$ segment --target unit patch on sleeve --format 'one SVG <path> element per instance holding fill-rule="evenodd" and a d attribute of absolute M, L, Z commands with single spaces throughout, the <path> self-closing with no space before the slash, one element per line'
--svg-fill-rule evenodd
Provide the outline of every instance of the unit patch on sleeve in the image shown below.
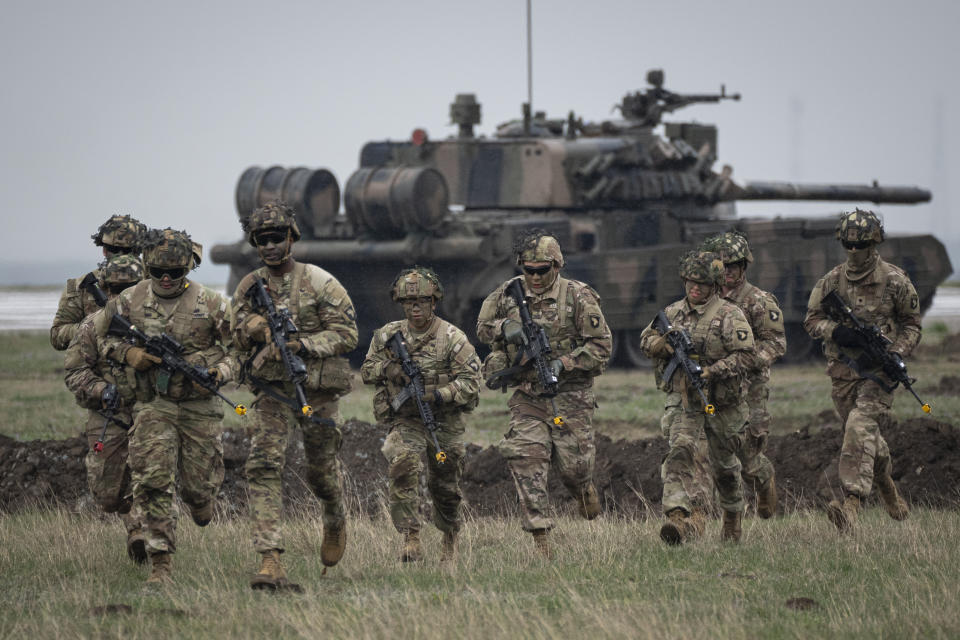
<path fill-rule="evenodd" d="M 736 332 L 737 339 L 741 341 L 746 341 L 749 335 L 748 331 L 743 329 L 737 329 Z"/>

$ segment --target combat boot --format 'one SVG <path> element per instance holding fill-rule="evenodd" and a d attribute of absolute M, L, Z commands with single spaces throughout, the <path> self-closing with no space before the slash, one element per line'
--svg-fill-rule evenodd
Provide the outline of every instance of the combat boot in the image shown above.
<path fill-rule="evenodd" d="M 251 580 L 250 585 L 253 590 L 289 590 L 298 592 L 302 591 L 301 587 L 297 584 L 289 582 L 281 560 L 281 553 L 277 548 L 261 553 L 261 567 Z"/>
<path fill-rule="evenodd" d="M 741 525 L 742 515 L 742 511 L 724 511 L 721 533 L 721 540 L 736 543 L 740 542 L 742 531 Z"/>
<path fill-rule="evenodd" d="M 212 500 L 203 505 L 199 506 L 188 505 L 192 518 L 197 526 L 204 527 L 212 520 L 214 508 L 214 501 Z"/>
<path fill-rule="evenodd" d="M 776 511 L 778 499 L 775 482 L 775 477 L 773 473 L 766 484 L 758 488 L 757 495 L 757 514 L 762 518 L 767 519 L 773 516 Z"/>
<path fill-rule="evenodd" d="M 585 519 L 590 520 L 595 519 L 600 513 L 601 509 L 597 490 L 592 482 L 580 493 L 577 500 L 580 513 Z"/>
<path fill-rule="evenodd" d="M 458 532 L 454 531 L 444 531 L 443 536 L 440 562 L 447 562 L 453 560 L 456 555 L 458 543 Z"/>
<path fill-rule="evenodd" d="M 890 475 L 885 475 L 877 479 L 877 487 L 888 515 L 895 520 L 900 521 L 905 520 L 909 514 L 909 508 L 898 492 L 893 480 Z"/>
<path fill-rule="evenodd" d="M 856 524 L 858 512 L 860 507 L 860 500 L 858 496 L 854 494 L 848 494 L 842 504 L 836 500 L 830 502 L 827 509 L 827 513 L 828 517 L 837 528 L 840 533 L 849 533 Z"/>
<path fill-rule="evenodd" d="M 126 547 L 128 557 L 137 564 L 142 565 L 147 563 L 148 559 L 148 554 L 145 545 L 146 538 L 140 529 L 134 529 L 128 533 Z"/>
<path fill-rule="evenodd" d="M 666 513 L 667 521 L 661 528 L 660 532 L 660 536 L 663 541 L 669 545 L 679 545 L 686 541 L 689 537 L 690 529 L 689 519 L 682 508 L 674 508 Z"/>
<path fill-rule="evenodd" d="M 404 547 L 400 558 L 402 562 L 419 562 L 423 560 L 423 553 L 419 535 L 419 531 L 410 531 L 405 534 Z"/>
<path fill-rule="evenodd" d="M 172 555 L 168 552 L 157 552 L 149 554 L 151 566 L 151 572 L 146 581 L 147 584 L 168 585 L 173 583 L 172 572 Z"/>
<path fill-rule="evenodd" d="M 323 564 L 328 567 L 332 567 L 338 563 L 344 554 L 347 536 L 345 522 L 343 522 L 338 526 L 325 527 L 321 547 L 321 559 Z"/>
<path fill-rule="evenodd" d="M 549 560 L 552 558 L 552 554 L 548 539 L 549 529 L 536 529 L 531 532 L 538 552 L 545 558 Z"/>

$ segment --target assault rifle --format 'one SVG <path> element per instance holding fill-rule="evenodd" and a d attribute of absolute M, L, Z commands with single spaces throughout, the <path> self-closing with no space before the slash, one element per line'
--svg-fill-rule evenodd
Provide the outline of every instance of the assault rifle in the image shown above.
<path fill-rule="evenodd" d="M 89 272 L 80 282 L 80 287 L 88 291 L 93 297 L 97 305 L 101 308 L 105 307 L 105 306 L 108 301 L 108 297 L 98 285 L 97 279 L 93 272 Z"/>
<path fill-rule="evenodd" d="M 392 410 L 397 411 L 408 400 L 412 398 L 415 402 L 422 421 L 432 440 L 436 451 L 435 458 L 439 464 L 443 464 L 447 458 L 446 453 L 441 449 L 436 435 L 437 429 L 436 419 L 428 402 L 423 399 L 425 387 L 422 373 L 418 365 L 412 360 L 401 332 L 397 331 L 388 341 L 387 345 L 390 350 L 399 361 L 404 373 L 410 380 L 391 402 Z"/>
<path fill-rule="evenodd" d="M 673 355 L 663 372 L 663 380 L 668 384 L 679 368 L 686 377 L 688 386 L 692 387 L 699 393 L 704 405 L 704 412 L 709 415 L 715 415 L 715 408 L 708 400 L 704 391 L 705 384 L 702 378 L 703 369 L 693 357 L 696 353 L 693 343 L 688 333 L 685 329 L 673 327 L 662 310 L 660 310 L 654 320 L 652 327 L 664 336 L 674 351 Z"/>
<path fill-rule="evenodd" d="M 95 452 L 99 454 L 103 451 L 107 428 L 110 422 L 114 422 L 126 430 L 131 426 L 115 418 L 114 415 L 120 404 L 120 397 L 116 386 L 112 384 L 108 384 L 102 395 L 101 400 L 105 406 L 104 411 L 97 412 L 105 418 L 104 423 L 97 441 L 93 447 Z"/>
<path fill-rule="evenodd" d="M 562 426 L 564 421 L 557 410 L 554 398 L 558 393 L 558 379 L 550 366 L 552 349 L 544 329 L 532 319 L 523 291 L 520 279 L 513 279 L 506 288 L 506 292 L 515 302 L 521 319 L 522 331 L 521 337 L 522 341 L 512 366 L 491 376 L 486 383 L 489 389 L 501 388 L 505 392 L 511 378 L 525 368 L 531 363 L 536 372 L 543 391 L 540 395 L 549 399 L 554 416 L 552 420 L 556 426 Z"/>
<path fill-rule="evenodd" d="M 851 325 L 860 338 L 863 355 L 855 360 L 841 351 L 840 359 L 863 378 L 869 379 L 875 382 L 888 393 L 892 393 L 900 383 L 909 391 L 920 404 L 925 413 L 931 413 L 930 405 L 922 401 L 912 387 L 916 380 L 908 375 L 906 366 L 899 354 L 889 351 L 892 341 L 884 335 L 878 326 L 867 324 L 855 315 L 850 307 L 839 295 L 836 290 L 832 290 L 822 299 L 822 308 L 830 317 L 839 322 Z M 893 383 L 889 385 L 868 370 L 876 365 L 880 367 Z"/>
<path fill-rule="evenodd" d="M 243 404 L 234 403 L 220 392 L 214 379 L 205 368 L 188 363 L 182 356 L 183 346 L 168 334 L 163 333 L 159 336 L 147 336 L 128 320 L 119 314 L 114 314 L 111 319 L 108 333 L 120 336 L 134 343 L 140 342 L 149 354 L 161 359 L 161 363 L 157 365 L 166 376 L 169 382 L 169 376 L 175 373 L 180 373 L 191 382 L 216 395 L 231 406 L 238 415 L 245 415 L 247 410 Z"/>
<path fill-rule="evenodd" d="M 294 384 L 297 406 L 292 408 L 298 409 L 304 416 L 313 416 L 313 409 L 307 402 L 303 386 L 307 376 L 307 369 L 303 359 L 291 352 L 287 346 L 290 334 L 298 332 L 288 309 L 278 311 L 266 288 L 266 283 L 262 277 L 255 277 L 253 285 L 247 290 L 246 295 L 257 310 L 261 311 L 268 323 L 273 342 L 279 353 L 288 379 Z M 266 389 L 266 384 L 257 384 L 257 380 L 253 375 L 249 376 L 259 388 Z M 290 406 L 294 405 L 285 397 L 282 401 Z"/>

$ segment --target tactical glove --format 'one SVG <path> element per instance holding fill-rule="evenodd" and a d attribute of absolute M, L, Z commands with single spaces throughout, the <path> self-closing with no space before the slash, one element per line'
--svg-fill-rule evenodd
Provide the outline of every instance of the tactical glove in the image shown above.
<path fill-rule="evenodd" d="M 223 383 L 222 376 L 218 368 L 212 367 L 207 369 L 207 373 L 211 380 L 218 389 Z M 212 391 L 201 385 L 194 383 L 194 386 L 198 394 L 202 396 L 208 396 L 212 394 Z"/>
<path fill-rule="evenodd" d="M 653 358 L 668 359 L 672 357 L 674 353 L 674 349 L 668 342 L 666 335 L 658 335 L 649 342 L 648 349 L 649 355 Z"/>
<path fill-rule="evenodd" d="M 889 377 L 894 380 L 901 376 L 905 368 L 902 357 L 898 352 L 892 351 L 889 360 L 883 364 L 883 372 Z"/>
<path fill-rule="evenodd" d="M 258 314 L 251 314 L 244 322 L 242 326 L 243 335 L 251 342 L 264 343 L 271 339 L 271 333 L 267 319 Z"/>
<path fill-rule="evenodd" d="M 713 373 L 709 366 L 702 368 L 702 371 L 700 376 L 701 380 L 706 380 L 711 377 Z"/>
<path fill-rule="evenodd" d="M 845 347 L 859 347 L 863 345 L 864 341 L 862 337 L 858 331 L 844 325 L 839 325 L 832 331 L 831 338 L 838 346 Z"/>
<path fill-rule="evenodd" d="M 511 319 L 506 319 L 503 323 L 501 328 L 503 337 L 506 342 L 512 344 L 523 344 L 525 341 L 525 337 L 523 333 L 523 328 L 521 323 Z"/>
<path fill-rule="evenodd" d="M 144 348 L 133 346 L 128 349 L 125 354 L 125 361 L 136 370 L 141 372 L 146 371 L 153 366 L 162 362 L 161 358 L 148 353 Z"/>
<path fill-rule="evenodd" d="M 388 380 L 392 381 L 398 384 L 405 384 L 409 383 L 410 379 L 404 372 L 400 362 L 392 361 L 387 364 L 384 370 L 384 377 Z"/>

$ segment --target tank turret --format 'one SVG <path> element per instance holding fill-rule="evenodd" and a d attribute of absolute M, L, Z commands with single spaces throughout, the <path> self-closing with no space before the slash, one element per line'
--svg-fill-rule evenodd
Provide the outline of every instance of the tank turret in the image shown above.
<path fill-rule="evenodd" d="M 735 204 L 739 200 L 848 202 L 852 203 L 907 204 L 930 201 L 930 191 L 910 186 L 735 181 L 731 166 L 714 167 L 718 158 L 716 126 L 692 122 L 663 122 L 662 118 L 689 105 L 741 99 L 738 94 L 681 94 L 665 89 L 663 71 L 648 72 L 649 88 L 625 95 L 617 106 L 621 118 L 588 122 L 571 111 L 564 119 L 525 109 L 520 119 L 500 124 L 492 136 L 477 136 L 473 130 L 481 122 L 481 106 L 473 94 L 458 94 L 448 110 L 457 135 L 436 140 L 417 128 L 409 140 L 368 142 L 361 149 L 359 167 L 346 181 L 343 196 L 344 212 L 338 212 L 341 191 L 332 174 L 322 169 L 249 167 L 241 176 L 236 189 L 237 212 L 243 216 L 262 203 L 281 196 L 295 208 L 305 237 L 295 245 L 294 257 L 322 265 L 346 286 L 356 306 L 362 344 L 368 340 L 372 330 L 397 316 L 383 286 L 402 268 L 416 263 L 432 267 L 443 279 L 446 291 L 439 313 L 468 331 L 473 331 L 480 302 L 494 287 L 516 271 L 510 251 L 516 235 L 533 225 L 551 230 L 563 243 L 567 275 L 590 283 L 600 294 L 622 364 L 644 367 L 648 362 L 638 351 L 638 336 L 656 311 L 683 294 L 676 267 L 679 256 L 710 234 L 735 228 L 748 235 L 755 258 L 747 277 L 779 298 L 787 325 L 790 358 L 805 357 L 813 346 L 800 327 L 809 293 L 818 278 L 844 257 L 833 236 L 834 218 L 737 218 Z M 953 271 L 944 248 L 932 235 L 891 236 L 879 249 L 884 257 L 907 269 L 926 309 L 937 286 Z M 258 262 L 253 248 L 241 241 L 212 248 L 213 262 L 232 264 L 230 289 Z"/>

